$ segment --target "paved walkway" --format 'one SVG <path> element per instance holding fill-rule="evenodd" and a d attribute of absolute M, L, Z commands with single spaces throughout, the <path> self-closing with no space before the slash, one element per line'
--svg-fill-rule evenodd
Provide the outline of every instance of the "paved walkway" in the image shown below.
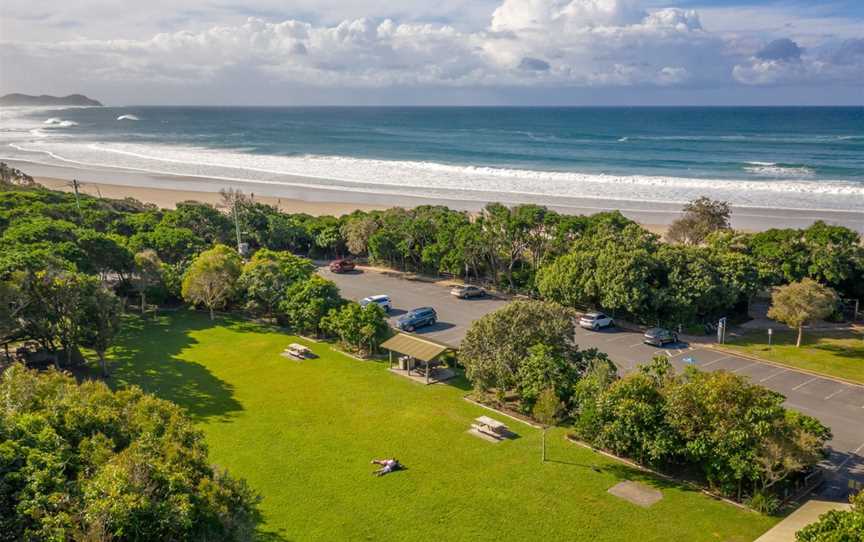
<path fill-rule="evenodd" d="M 814 500 L 810 500 L 764 534 L 758 538 L 755 542 L 795 542 L 795 533 L 804 527 L 818 520 L 819 516 L 831 510 L 846 510 L 850 508 L 850 504 Z"/>

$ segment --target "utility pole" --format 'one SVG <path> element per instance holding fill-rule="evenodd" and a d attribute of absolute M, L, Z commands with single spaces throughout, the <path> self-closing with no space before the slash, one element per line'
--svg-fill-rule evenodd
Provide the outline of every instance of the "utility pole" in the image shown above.
<path fill-rule="evenodd" d="M 241 237 L 241 233 L 238 216 L 237 207 L 237 198 L 235 193 L 235 197 L 233 199 L 233 214 L 235 225 L 236 237 L 238 254 L 241 252 L 241 246 L 242 242 Z"/>
<path fill-rule="evenodd" d="M 80 183 L 76 180 L 78 179 L 73 179 L 72 182 L 72 186 L 74 191 L 76 204 L 77 209 L 80 215 L 81 210 L 80 208 L 79 193 L 79 189 Z"/>

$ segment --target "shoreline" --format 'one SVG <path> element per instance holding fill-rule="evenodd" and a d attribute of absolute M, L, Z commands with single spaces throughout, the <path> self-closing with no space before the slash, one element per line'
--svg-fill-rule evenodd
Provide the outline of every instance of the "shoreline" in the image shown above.
<path fill-rule="evenodd" d="M 239 189 L 260 201 L 273 205 L 286 212 L 316 215 L 343 215 L 358 210 L 370 210 L 440 204 L 454 209 L 477 212 L 489 201 L 485 200 L 434 198 L 342 190 L 332 190 L 308 187 L 308 178 L 284 175 L 286 184 L 258 184 L 254 182 L 235 182 L 203 177 L 190 177 L 156 174 L 113 168 L 82 168 L 8 159 L 8 165 L 20 169 L 50 189 L 71 191 L 70 181 L 75 178 L 83 185 L 81 191 L 90 195 L 121 199 L 130 197 L 165 208 L 173 208 L 177 203 L 188 200 L 215 203 L 222 201 L 218 190 L 225 188 Z M 623 200 L 562 197 L 551 204 L 528 195 L 513 197 L 509 193 L 498 200 L 503 204 L 538 203 L 563 214 L 584 215 L 616 210 L 655 233 L 664 233 L 670 223 L 681 215 L 681 204 Z M 732 226 L 739 230 L 752 231 L 786 227 L 805 228 L 817 220 L 850 228 L 864 234 L 864 212 L 736 207 L 732 206 Z"/>

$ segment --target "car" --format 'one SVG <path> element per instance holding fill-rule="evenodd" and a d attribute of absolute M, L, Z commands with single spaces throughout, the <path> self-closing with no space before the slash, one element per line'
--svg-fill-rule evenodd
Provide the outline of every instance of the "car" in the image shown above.
<path fill-rule="evenodd" d="M 411 332 L 418 328 L 435 324 L 437 320 L 437 314 L 433 307 L 422 307 L 411 310 L 396 320 L 395 325 L 399 330 Z"/>
<path fill-rule="evenodd" d="M 614 322 L 612 318 L 600 312 L 590 312 L 585 314 L 580 318 L 579 323 L 580 327 L 587 329 L 596 330 L 603 328 L 609 327 L 614 325 Z"/>
<path fill-rule="evenodd" d="M 679 342 L 678 334 L 665 328 L 652 328 L 645 331 L 643 343 L 660 347 L 668 343 L 673 344 Z"/>
<path fill-rule="evenodd" d="M 374 295 L 366 297 L 360 300 L 359 303 L 362 307 L 364 307 L 370 304 L 376 304 L 382 308 L 385 312 L 389 313 L 392 307 L 392 303 L 390 297 L 382 294 L 383 295 Z"/>
<path fill-rule="evenodd" d="M 346 258 L 330 261 L 329 267 L 330 271 L 336 273 L 343 273 L 348 272 L 354 270 L 356 266 L 353 260 Z"/>
<path fill-rule="evenodd" d="M 450 294 L 458 298 L 463 299 L 478 297 L 486 297 L 486 290 L 478 286 L 470 285 L 459 285 L 453 287 L 450 292 Z"/>

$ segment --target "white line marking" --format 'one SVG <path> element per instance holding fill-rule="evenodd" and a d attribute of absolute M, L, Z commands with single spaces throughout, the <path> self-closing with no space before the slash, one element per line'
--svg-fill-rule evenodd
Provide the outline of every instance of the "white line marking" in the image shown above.
<path fill-rule="evenodd" d="M 669 350 L 665 350 L 665 352 L 669 358 L 673 357 L 673 355 Z"/>
<path fill-rule="evenodd" d="M 627 333 L 615 333 L 610 337 L 606 339 L 606 342 L 610 342 L 624 338 L 631 338 L 629 334 Z"/>
<path fill-rule="evenodd" d="M 742 370 L 759 364 L 759 362 L 753 362 L 749 364 L 738 368 L 739 369 L 735 369 L 731 372 L 736 373 Z"/>
<path fill-rule="evenodd" d="M 844 388 L 842 388 L 830 394 L 823 399 L 825 400 L 829 400 L 839 394 L 847 390 Z"/>
<path fill-rule="evenodd" d="M 819 379 L 819 377 L 814 377 L 792 388 L 792 391 L 795 391 L 805 386 L 810 383 Z"/>
<path fill-rule="evenodd" d="M 732 356 L 725 356 L 723 357 L 722 357 L 702 365 L 701 367 L 706 367 L 714 364 L 721 361 L 732 358 Z"/>
<path fill-rule="evenodd" d="M 852 458 L 852 456 L 858 454 L 863 448 L 864 450 L 864 444 L 863 442 L 860 446 L 849 454 L 844 461 L 839 464 L 835 470 L 836 471 L 838 471 L 846 465 Z"/>
<path fill-rule="evenodd" d="M 634 348 L 640 346 L 641 346 L 645 343 L 640 342 L 629 346 L 629 348 Z"/>
<path fill-rule="evenodd" d="M 784 373 L 788 372 L 788 370 L 786 369 L 781 369 L 781 370 L 768 376 L 764 378 L 759 381 L 761 383 L 771 379 Z"/>

